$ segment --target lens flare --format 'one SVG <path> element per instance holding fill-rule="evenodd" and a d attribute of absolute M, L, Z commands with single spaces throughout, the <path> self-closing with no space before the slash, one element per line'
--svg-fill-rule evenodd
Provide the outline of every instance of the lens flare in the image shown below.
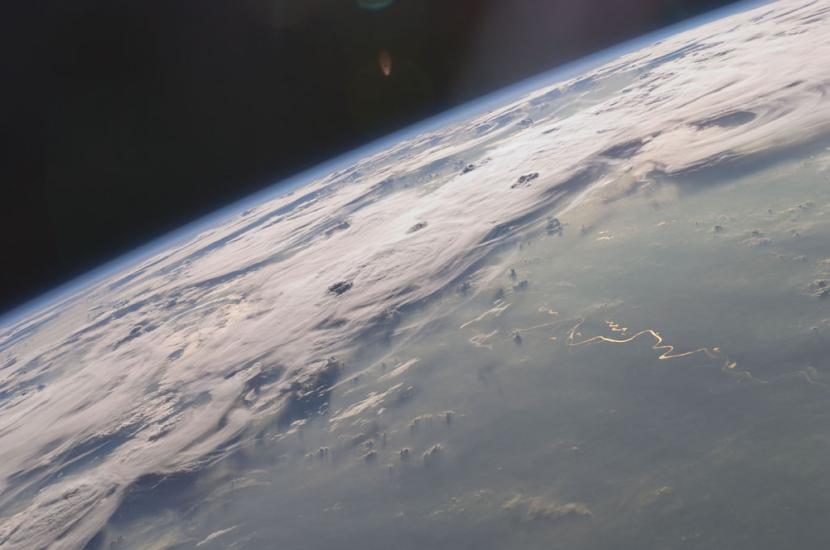
<path fill-rule="evenodd" d="M 392 68 L 392 60 L 391 56 L 388 51 L 384 49 L 380 51 L 378 59 L 379 66 L 384 76 L 390 76 Z"/>
<path fill-rule="evenodd" d="M 372 11 L 380 10 L 390 6 L 395 0 L 358 0 L 357 4 L 360 8 Z"/>

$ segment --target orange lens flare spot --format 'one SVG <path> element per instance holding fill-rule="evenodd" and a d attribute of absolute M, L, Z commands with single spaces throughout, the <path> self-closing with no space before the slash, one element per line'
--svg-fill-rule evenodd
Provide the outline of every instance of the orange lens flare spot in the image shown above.
<path fill-rule="evenodd" d="M 381 50 L 379 54 L 378 61 L 380 69 L 384 76 L 388 76 L 391 74 L 392 66 L 392 60 L 391 56 L 387 50 Z"/>

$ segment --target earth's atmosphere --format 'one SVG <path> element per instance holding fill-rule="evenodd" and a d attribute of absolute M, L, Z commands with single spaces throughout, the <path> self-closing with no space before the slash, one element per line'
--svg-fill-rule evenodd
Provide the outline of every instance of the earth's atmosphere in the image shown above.
<path fill-rule="evenodd" d="M 691 28 L 566 81 L 549 83 L 494 110 L 416 135 L 283 196 L 262 202 L 196 236 L 0 330 L 0 547 L 5 548 L 532 548 L 819 548 L 830 536 L 830 277 L 830 2 L 794 0 L 763 5 Z"/>

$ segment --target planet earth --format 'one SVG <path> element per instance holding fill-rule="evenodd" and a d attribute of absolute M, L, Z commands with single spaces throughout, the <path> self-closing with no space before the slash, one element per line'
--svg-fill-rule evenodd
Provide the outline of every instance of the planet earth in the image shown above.
<path fill-rule="evenodd" d="M 0 548 L 185 548 L 420 549 L 424 548 L 737 549 L 821 548 L 830 538 L 830 118 L 830 2 L 826 1 L 786 0 L 749 4 L 650 37 L 431 121 L 219 214 L 190 231 L 3 323 L 0 329 Z"/>

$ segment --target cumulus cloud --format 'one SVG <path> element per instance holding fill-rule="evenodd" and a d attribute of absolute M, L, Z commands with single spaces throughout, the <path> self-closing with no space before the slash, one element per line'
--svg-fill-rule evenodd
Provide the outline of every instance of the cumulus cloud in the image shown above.
<path fill-rule="evenodd" d="M 583 503 L 561 503 L 539 497 L 532 497 L 517 495 L 502 503 L 502 510 L 518 512 L 521 519 L 527 521 L 552 521 L 570 518 L 575 519 L 580 518 L 589 520 L 592 516 L 591 510 Z"/>

